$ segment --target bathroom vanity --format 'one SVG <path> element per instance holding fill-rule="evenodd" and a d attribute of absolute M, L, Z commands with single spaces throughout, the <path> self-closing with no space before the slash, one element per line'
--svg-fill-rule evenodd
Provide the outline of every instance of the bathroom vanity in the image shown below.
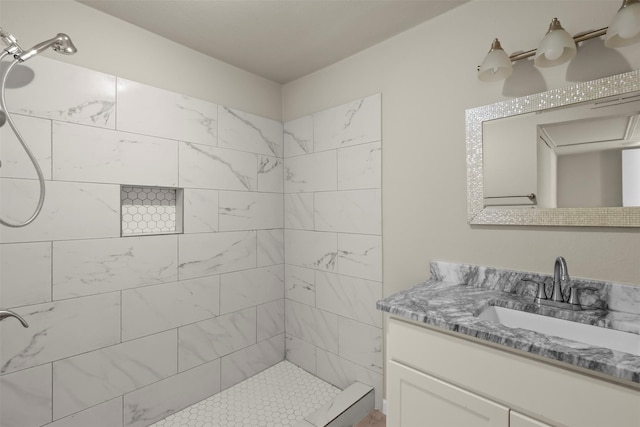
<path fill-rule="evenodd" d="M 551 277 L 531 273 L 500 270 L 475 266 L 432 263 L 430 280 L 378 302 L 378 309 L 388 312 L 386 349 L 387 395 L 389 425 L 400 427 L 433 426 L 502 426 L 506 427 L 561 426 L 640 427 L 640 346 L 633 340 L 640 337 L 640 288 L 578 279 L 570 281 L 577 288 L 593 288 L 598 290 L 582 292 L 581 303 L 585 310 L 572 311 L 534 304 L 537 288 L 522 279 L 544 281 L 550 294 Z M 549 318 L 562 319 L 625 333 L 632 339 L 630 353 L 523 328 L 514 328 L 477 316 L 492 305 Z"/>

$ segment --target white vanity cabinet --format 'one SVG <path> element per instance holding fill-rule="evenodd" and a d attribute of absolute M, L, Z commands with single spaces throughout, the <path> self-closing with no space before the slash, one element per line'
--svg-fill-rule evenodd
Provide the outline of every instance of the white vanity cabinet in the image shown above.
<path fill-rule="evenodd" d="M 396 427 L 457 427 L 461 426 L 540 427 L 559 426 L 592 427 L 640 427 L 640 387 L 618 383 L 566 368 L 556 362 L 548 362 L 539 357 L 486 344 L 480 341 L 390 316 L 387 329 L 387 413 L 388 425 Z"/>

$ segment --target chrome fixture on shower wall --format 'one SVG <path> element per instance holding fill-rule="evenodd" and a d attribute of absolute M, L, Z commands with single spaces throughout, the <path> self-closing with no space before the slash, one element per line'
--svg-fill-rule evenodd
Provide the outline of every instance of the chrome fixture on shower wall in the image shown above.
<path fill-rule="evenodd" d="M 581 33 L 573 37 L 563 28 L 557 18 L 553 18 L 548 31 L 540 43 L 538 48 L 514 54 L 510 56 L 503 50 L 497 37 L 492 43 L 491 48 L 482 63 L 478 68 L 478 79 L 485 82 L 504 80 L 512 74 L 512 62 L 531 57 L 535 55 L 534 64 L 539 67 L 549 67 L 562 64 L 570 60 L 576 55 L 577 43 L 598 37 L 604 36 L 604 46 L 614 48 L 626 46 L 640 42 L 640 0 L 625 0 L 609 26 L 597 30 Z"/>
<path fill-rule="evenodd" d="M 0 54 L 0 61 L 6 56 L 13 56 L 14 60 L 7 68 L 1 78 L 0 87 L 0 126 L 4 125 L 4 122 L 7 121 L 28 156 L 36 171 L 38 178 L 40 189 L 39 199 L 34 213 L 26 220 L 22 222 L 14 223 L 6 221 L 0 218 L 0 224 L 14 228 L 23 227 L 34 221 L 41 211 L 44 202 L 45 194 L 45 188 L 44 177 L 40 167 L 35 157 L 24 140 L 16 126 L 6 106 L 5 95 L 6 84 L 8 76 L 15 65 L 25 61 L 49 48 L 62 54 L 69 55 L 74 54 L 77 50 L 69 38 L 66 34 L 60 33 L 55 37 L 37 44 L 30 49 L 26 50 L 22 49 L 14 36 L 0 28 L 0 39 L 7 47 Z"/>

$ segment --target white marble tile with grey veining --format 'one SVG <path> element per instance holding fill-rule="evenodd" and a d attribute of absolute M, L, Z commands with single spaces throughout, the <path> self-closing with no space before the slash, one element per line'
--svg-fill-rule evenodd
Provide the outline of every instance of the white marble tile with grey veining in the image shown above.
<path fill-rule="evenodd" d="M 279 335 L 223 357 L 221 360 L 221 388 L 224 390 L 276 364 L 284 359 L 285 351 L 285 345 L 284 334 Z"/>
<path fill-rule="evenodd" d="M 224 274 L 221 275 L 220 304 L 221 313 L 227 313 L 254 306 L 279 299 L 284 298 L 284 265 L 270 266 Z"/>
<path fill-rule="evenodd" d="M 313 116 L 308 115 L 284 123 L 284 157 L 286 158 L 299 155 L 309 154 L 313 152 Z"/>
<path fill-rule="evenodd" d="M 287 264 L 285 267 L 285 297 L 292 300 L 314 307 L 316 306 L 316 291 L 315 270 Z"/>
<path fill-rule="evenodd" d="M 286 228 L 291 229 L 314 230 L 314 193 L 292 193 L 284 195 L 284 224 Z"/>
<path fill-rule="evenodd" d="M 184 210 L 183 215 L 184 229 L 184 233 L 191 233 L 214 232 L 218 231 L 218 191 L 214 190 L 184 189 Z"/>
<path fill-rule="evenodd" d="M 219 198 L 219 227 L 220 231 L 231 231 L 265 229 L 283 228 L 283 195 L 278 193 L 263 193 L 231 191 L 220 191 Z"/>
<path fill-rule="evenodd" d="M 219 276 L 214 276 L 205 277 L 123 291 L 122 296 L 122 340 L 128 340 L 192 323 L 217 316 L 220 312 L 219 297 L 220 291 Z"/>
<path fill-rule="evenodd" d="M 120 294 L 116 292 L 107 294 L 77 298 L 55 302 L 22 307 L 14 310 L 29 323 L 29 328 L 25 329 L 17 322 L 4 321 L 0 323 L 0 333 L 3 338 L 3 344 L 0 348 L 0 373 L 5 374 L 115 344 L 120 341 Z"/>
<path fill-rule="evenodd" d="M 53 398 L 54 402 L 53 417 L 57 419 L 67 416 L 168 377 L 177 373 L 177 330 L 169 331 L 57 361 L 53 363 Z"/>
<path fill-rule="evenodd" d="M 381 95 L 377 94 L 313 114 L 314 126 L 314 151 L 316 152 L 382 140 L 381 139 Z"/>
<path fill-rule="evenodd" d="M 325 191 L 333 191 L 337 190 L 337 153 L 333 150 L 329 151 L 288 158 L 284 161 L 284 189 L 285 193 Z"/>
<path fill-rule="evenodd" d="M 38 366 L 2 376 L 0 378 L 0 425 L 4 427 L 38 427 L 52 421 L 52 414 L 51 363 Z"/>
<path fill-rule="evenodd" d="M 51 301 L 51 271 L 52 265 L 51 242 L 38 242 L 36 243 L 28 243 L 4 244 L 0 245 L 0 307 L 5 308 L 42 303 Z"/>
<path fill-rule="evenodd" d="M 285 313 L 285 300 L 283 298 L 263 304 L 257 306 L 257 322 L 258 326 L 257 333 L 257 338 L 258 342 L 263 341 L 274 336 L 282 334 L 285 332 L 285 325 L 284 321 Z"/>
<path fill-rule="evenodd" d="M 75 240 L 53 243 L 53 254 L 55 261 L 53 268 L 53 299 L 61 299 L 89 295 L 173 281 L 177 280 L 178 265 L 177 254 L 177 236 L 146 236 L 109 239 Z"/>
<path fill-rule="evenodd" d="M 288 264 L 296 265 L 302 267 L 317 269 L 328 271 L 336 271 L 337 267 L 338 247 L 338 239 L 336 233 L 307 231 L 299 230 L 291 230 L 285 229 L 285 234 L 286 260 Z"/>
<path fill-rule="evenodd" d="M 34 57 L 27 63 L 22 64 L 12 71 L 6 94 L 6 103 L 9 111 L 37 117 L 114 129 L 115 124 L 116 77 L 45 57 Z M 29 83 L 16 85 L 9 84 L 15 79 L 19 81 Z"/>
<path fill-rule="evenodd" d="M 46 426 L 47 427 L 85 427 L 89 426 L 94 427 L 122 427 L 123 417 L 122 398 L 118 397 L 74 414 L 60 419 Z"/>
<path fill-rule="evenodd" d="M 216 359 L 256 343 L 257 324 L 256 309 L 253 307 L 180 327 L 178 345 L 178 366 L 180 372 Z"/>
<path fill-rule="evenodd" d="M 286 359 L 305 370 L 313 374 L 316 374 L 316 346 L 286 333 L 285 339 L 286 343 Z"/>
<path fill-rule="evenodd" d="M 180 143 L 179 150 L 180 165 L 179 170 L 179 186 L 189 188 L 216 189 L 230 190 L 253 191 L 257 190 L 258 159 L 256 154 L 190 143 Z"/>
<path fill-rule="evenodd" d="M 179 236 L 179 276 L 181 280 L 253 268 L 257 267 L 257 255 L 256 250 L 257 235 L 255 231 L 240 231 L 236 232 L 192 234 Z"/>
<path fill-rule="evenodd" d="M 220 359 L 212 361 L 157 382 L 124 395 L 124 427 L 145 427 L 194 403 L 202 400 L 220 391 Z"/>
<path fill-rule="evenodd" d="M 218 122 L 218 146 L 243 151 L 274 156 L 282 158 L 283 154 L 283 127 L 282 123 L 274 120 L 261 117 L 219 105 Z"/>
<path fill-rule="evenodd" d="M 119 130 L 213 146 L 217 145 L 217 104 L 124 79 L 118 77 L 117 88 L 118 92 L 117 107 L 117 129 Z"/>
<path fill-rule="evenodd" d="M 334 353 L 338 353 L 338 316 L 332 313 L 327 312 L 287 299 L 285 305 L 286 314 L 285 319 L 287 334 L 294 336 L 307 342 L 330 351 Z"/>
<path fill-rule="evenodd" d="M 345 275 L 352 276 L 375 281 L 382 281 L 382 238 L 380 236 L 345 234 L 338 234 L 338 263 L 337 273 Z"/>
<path fill-rule="evenodd" d="M 350 233 L 380 235 L 382 231 L 381 216 L 381 190 L 375 189 L 371 190 L 342 191 L 334 192 L 320 192 L 314 194 L 314 219 L 315 229 L 319 231 L 332 231 Z"/>
<path fill-rule="evenodd" d="M 260 267 L 285 263 L 284 262 L 284 229 L 273 229 L 269 230 L 257 230 L 257 266 Z"/>
<path fill-rule="evenodd" d="M 51 121 L 21 115 L 13 114 L 12 117 L 16 127 L 35 157 L 45 179 L 51 180 Z M 0 177 L 13 178 L 38 179 L 36 170 L 8 122 L 0 128 L 0 156 L 2 163 L 0 170 Z"/>
<path fill-rule="evenodd" d="M 337 169 L 338 177 L 338 190 L 347 190 L 381 188 L 382 184 L 381 177 L 381 159 L 382 155 L 381 142 L 376 142 L 340 149 L 338 151 Z"/>
<path fill-rule="evenodd" d="M 80 125 L 53 122 L 53 153 L 54 161 L 53 178 L 57 180 L 68 181 L 111 183 L 162 186 L 176 187 L 178 183 L 178 142 L 171 140 Z"/>
<path fill-rule="evenodd" d="M 341 357 L 349 360 L 375 372 L 383 374 L 383 337 L 382 328 L 369 325 L 343 317 L 338 317 L 338 324 L 339 345 L 338 353 Z"/>
<path fill-rule="evenodd" d="M 376 302 L 382 298 L 382 283 L 374 281 L 320 271 L 315 271 L 316 295 L 316 306 L 321 309 L 377 327 L 382 327 L 382 313 L 375 309 Z"/>
<path fill-rule="evenodd" d="M 257 177 L 258 183 L 258 191 L 263 192 L 273 192 L 282 193 L 284 186 L 284 161 L 280 158 L 261 155 L 259 157 L 259 165 Z"/>

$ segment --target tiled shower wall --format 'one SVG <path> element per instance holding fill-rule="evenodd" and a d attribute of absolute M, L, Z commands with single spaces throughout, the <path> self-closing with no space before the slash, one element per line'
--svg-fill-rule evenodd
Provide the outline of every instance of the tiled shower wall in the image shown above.
<path fill-rule="evenodd" d="M 35 58 L 24 65 L 6 97 L 9 108 L 43 168 L 47 183 L 47 196 L 43 211 L 32 225 L 18 230 L 0 226 L 0 308 L 12 308 L 31 324 L 27 330 L 12 318 L 0 323 L 0 423 L 1 427 L 62 426 L 104 427 L 143 426 L 228 387 L 284 358 L 283 151 L 282 123 L 45 58 Z M 184 188 L 184 234 L 135 237 L 120 237 L 120 185 Z M 1 217 L 13 220 L 28 218 L 37 202 L 38 188 L 34 172 L 7 125 L 0 128 L 2 143 L 0 178 Z"/>
<path fill-rule="evenodd" d="M 375 302 L 382 297 L 381 160 L 381 95 L 375 95 L 360 100 L 288 122 L 284 126 L 284 189 L 286 332 L 287 359 L 340 388 L 345 388 L 356 380 L 375 387 L 376 406 L 381 408 L 382 392 L 382 314 L 375 309 Z"/>

